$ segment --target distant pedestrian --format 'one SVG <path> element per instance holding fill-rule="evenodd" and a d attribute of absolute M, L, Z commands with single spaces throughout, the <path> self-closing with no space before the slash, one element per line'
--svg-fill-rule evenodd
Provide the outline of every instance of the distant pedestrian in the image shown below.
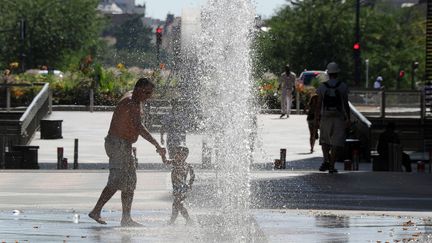
<path fill-rule="evenodd" d="M 154 85 L 149 79 L 143 78 L 137 81 L 132 92 L 127 93 L 120 101 L 117 105 L 114 111 L 107 137 L 105 139 L 105 149 L 109 159 L 109 175 L 107 185 L 103 190 L 94 208 L 88 215 L 92 219 L 101 224 L 107 224 L 101 217 L 101 212 L 103 207 L 119 189 L 121 191 L 122 213 L 121 226 L 142 226 L 131 218 L 131 208 L 137 180 L 135 160 L 133 154 L 132 144 L 136 142 L 139 136 L 141 136 L 155 146 L 157 152 L 161 155 L 163 162 L 165 159 L 166 150 L 156 141 L 143 124 L 141 120 L 142 111 L 141 108 L 141 103 L 150 98 L 154 89 Z"/>
<path fill-rule="evenodd" d="M 389 122 L 386 127 L 385 131 L 380 134 L 377 149 L 379 155 L 377 164 L 374 163 L 374 169 L 378 171 L 389 171 L 389 144 L 400 144 L 400 140 L 398 135 L 395 131 L 395 123 Z M 405 172 L 412 172 L 411 165 L 411 161 L 409 155 L 402 151 L 402 164 L 405 168 Z"/>
<path fill-rule="evenodd" d="M 187 192 L 192 189 L 192 186 L 195 179 L 194 171 L 191 165 L 186 162 L 189 152 L 188 148 L 184 146 L 179 146 L 173 149 L 173 159 L 166 162 L 173 165 L 171 174 L 171 178 L 173 190 L 173 195 L 172 214 L 169 223 L 173 225 L 179 213 L 180 212 L 187 222 L 187 224 L 191 224 L 192 222 L 187 210 L 184 205 L 184 201 L 186 197 Z M 188 174 L 189 176 L 189 182 L 187 182 Z"/>
<path fill-rule="evenodd" d="M 432 115 L 432 81 L 430 80 L 425 84 L 424 88 L 425 98 L 425 103 L 426 107 L 429 107 L 429 111 Z"/>
<path fill-rule="evenodd" d="M 320 168 L 320 171 L 324 171 L 329 170 L 329 173 L 335 173 L 339 172 L 335 168 L 335 163 L 338 156 L 343 150 L 345 144 L 346 134 L 346 130 L 350 124 L 350 110 L 348 102 L 348 87 L 344 82 L 337 80 L 340 70 L 338 66 L 335 62 L 332 62 L 327 65 L 327 72 L 329 76 L 329 80 L 321 84 L 317 89 L 318 99 L 318 103 L 315 115 L 315 124 L 319 124 L 320 134 L 320 144 L 322 147 L 324 157 L 324 161 Z"/>
<path fill-rule="evenodd" d="M 288 119 L 291 112 L 292 96 L 293 89 L 295 85 L 296 75 L 295 73 L 291 72 L 290 66 L 288 63 L 285 67 L 285 72 L 281 74 L 280 78 L 279 79 L 279 85 L 278 90 L 281 90 L 281 114 L 280 118 L 282 118 L 286 115 Z"/>
<path fill-rule="evenodd" d="M 381 76 L 378 76 L 375 81 L 374 84 L 374 89 L 380 89 L 384 86 L 382 84 L 383 78 Z"/>
<path fill-rule="evenodd" d="M 310 99 L 309 104 L 308 102 L 307 120 L 310 136 L 309 140 L 310 142 L 310 153 L 314 153 L 314 147 L 316 139 L 318 139 L 318 125 L 315 125 L 315 117 L 316 109 L 318 105 L 318 100 L 319 98 L 317 94 L 313 94 Z"/>
<path fill-rule="evenodd" d="M 186 143 L 186 127 L 185 123 L 187 119 L 183 117 L 184 113 L 181 109 L 179 101 L 174 98 L 171 102 L 171 107 L 172 107 L 171 111 L 162 118 L 161 125 L 160 133 L 161 137 L 161 144 L 164 145 L 166 141 L 166 145 L 168 152 L 169 158 L 173 159 L 173 149 L 181 145 Z M 165 132 L 167 134 L 165 141 L 164 137 Z"/>

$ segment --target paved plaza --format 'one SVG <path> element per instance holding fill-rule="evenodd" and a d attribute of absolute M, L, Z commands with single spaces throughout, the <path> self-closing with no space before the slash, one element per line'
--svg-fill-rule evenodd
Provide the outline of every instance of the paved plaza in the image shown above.
<path fill-rule="evenodd" d="M 137 144 L 140 167 L 132 214 L 135 219 L 145 226 L 137 228 L 120 228 L 121 209 L 120 192 L 105 206 L 102 216 L 107 220 L 108 225 L 100 225 L 86 216 L 94 205 L 106 183 L 108 175 L 107 160 L 103 146 L 103 139 L 108 128 L 112 112 L 54 112 L 50 119 L 63 119 L 63 139 L 51 140 L 41 140 L 37 133 L 31 145 L 40 145 L 39 160 L 42 170 L 5 170 L 0 172 L 0 242 L 233 242 L 235 238 L 221 222 L 220 192 L 215 188 L 216 176 L 214 169 L 200 169 L 202 138 L 199 134 L 188 135 L 187 142 L 192 151 L 190 161 L 197 167 L 195 184 L 186 201 L 186 205 L 195 223 L 191 226 L 185 226 L 185 221 L 180 217 L 174 226 L 167 226 L 172 204 L 170 175 L 168 168 L 162 166 L 153 147 L 141 139 Z M 313 154 L 308 153 L 308 131 L 304 116 L 293 115 L 288 119 L 279 119 L 277 115 L 260 115 L 258 120 L 260 150 L 254 161 L 255 166 L 251 173 L 250 219 L 245 227 L 250 233 L 242 242 L 406 242 L 410 241 L 432 242 L 432 175 L 425 173 L 370 172 L 370 164 L 362 163 L 359 171 L 352 171 L 331 175 L 317 171 L 322 155 L 318 146 Z M 73 158 L 73 141 L 76 137 L 80 142 L 79 152 L 80 170 L 55 170 L 57 147 L 65 147 L 65 157 Z M 287 148 L 287 170 L 272 170 L 271 160 L 279 157 L 279 148 Z"/>
<path fill-rule="evenodd" d="M 40 135 L 38 131 L 30 145 L 40 145 L 39 154 L 39 161 L 41 168 L 46 168 L 50 169 L 56 167 L 57 155 L 56 156 L 57 147 L 64 147 L 64 157 L 68 158 L 69 162 L 73 161 L 74 138 L 79 138 L 79 159 L 80 167 L 89 169 L 102 168 L 107 168 L 107 158 L 104 148 L 104 139 L 108 130 L 112 114 L 112 112 L 73 112 L 55 111 L 50 115 L 48 119 L 59 120 L 63 120 L 62 126 L 62 130 L 63 139 L 45 140 L 40 139 Z M 287 148 L 287 168 L 290 170 L 316 170 L 319 166 L 322 160 L 322 153 L 320 147 L 316 145 L 314 154 L 309 154 L 309 134 L 306 121 L 306 116 L 302 115 L 293 115 L 288 119 L 279 119 L 279 115 L 275 114 L 264 114 L 258 116 L 258 133 L 257 150 L 255 154 L 254 165 L 261 167 L 269 167 L 269 163 L 279 158 L 281 148 Z M 153 146 L 139 137 L 137 143 L 133 146 L 137 147 L 137 155 L 140 167 L 144 169 L 159 168 L 161 166 L 161 161 Z M 201 164 L 202 160 L 202 134 L 187 134 L 186 144 L 190 149 L 189 163 L 196 164 Z M 370 170 L 370 164 L 362 165 L 365 170 Z M 152 133 L 155 138 L 160 139 L 160 133 Z"/>
<path fill-rule="evenodd" d="M 211 186 L 215 176 L 212 171 L 198 170 L 196 184 L 186 203 L 188 209 L 195 224 L 191 226 L 184 226 L 185 221 L 181 217 L 173 227 L 167 225 L 171 210 L 171 189 L 169 172 L 159 171 L 139 171 L 138 182 L 132 213 L 135 219 L 144 224 L 143 228 L 120 228 L 121 206 L 119 192 L 107 205 L 101 215 L 107 220 L 108 225 L 100 225 L 87 217 L 87 213 L 92 208 L 105 184 L 108 175 L 106 170 L 63 171 L 47 170 L 39 171 L 2 171 L 0 179 L 0 242 L 232 242 L 232 236 L 225 234 L 225 228 L 219 224 L 220 210 L 215 192 Z M 432 242 L 432 215 L 431 210 L 432 200 L 430 189 L 432 182 L 430 175 L 417 176 L 401 175 L 394 173 L 383 174 L 366 172 L 361 173 L 342 173 L 338 175 L 310 172 L 289 172 L 252 172 L 251 200 L 254 206 L 250 213 L 252 222 L 244 227 L 250 228 L 251 233 L 246 242 L 400 242 L 414 239 L 423 242 Z"/>

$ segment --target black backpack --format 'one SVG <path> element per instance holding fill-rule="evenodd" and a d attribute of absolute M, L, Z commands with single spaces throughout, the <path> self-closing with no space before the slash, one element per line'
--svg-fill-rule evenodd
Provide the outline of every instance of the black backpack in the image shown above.
<path fill-rule="evenodd" d="M 323 101 L 323 111 L 326 112 L 343 112 L 343 100 L 339 90 L 337 89 L 340 85 L 342 81 L 338 81 L 334 86 L 332 86 L 327 82 L 322 83 L 327 87 L 325 88 L 327 88 L 324 94 Z"/>

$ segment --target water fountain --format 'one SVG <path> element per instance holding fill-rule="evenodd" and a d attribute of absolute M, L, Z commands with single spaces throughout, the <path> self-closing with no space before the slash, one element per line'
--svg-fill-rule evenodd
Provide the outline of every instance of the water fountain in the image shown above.
<path fill-rule="evenodd" d="M 252 72 L 251 46 L 253 38 L 253 32 L 255 12 L 250 0 L 209 0 L 207 5 L 203 9 L 201 15 L 201 33 L 196 39 L 194 48 L 196 56 L 195 62 L 199 67 L 196 71 L 199 107 L 202 117 L 201 127 L 214 149 L 213 159 L 216 172 L 216 197 L 221 206 L 218 212 L 224 229 L 224 234 L 230 235 L 231 240 L 238 241 L 250 241 L 251 232 L 249 212 L 250 204 L 250 167 L 252 160 L 253 134 L 253 127 L 255 123 L 255 115 Z"/>

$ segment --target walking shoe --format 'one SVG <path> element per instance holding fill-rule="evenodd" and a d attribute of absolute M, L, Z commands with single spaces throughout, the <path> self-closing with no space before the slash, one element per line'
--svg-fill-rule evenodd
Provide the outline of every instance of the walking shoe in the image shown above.
<path fill-rule="evenodd" d="M 281 114 L 280 118 L 284 118 L 282 117 L 286 114 Z"/>
<path fill-rule="evenodd" d="M 329 170 L 330 164 L 326 162 L 323 162 L 319 168 L 319 171 L 324 171 Z"/>
<path fill-rule="evenodd" d="M 329 174 L 338 173 L 338 170 L 334 168 L 330 168 L 332 169 L 329 169 Z"/>

